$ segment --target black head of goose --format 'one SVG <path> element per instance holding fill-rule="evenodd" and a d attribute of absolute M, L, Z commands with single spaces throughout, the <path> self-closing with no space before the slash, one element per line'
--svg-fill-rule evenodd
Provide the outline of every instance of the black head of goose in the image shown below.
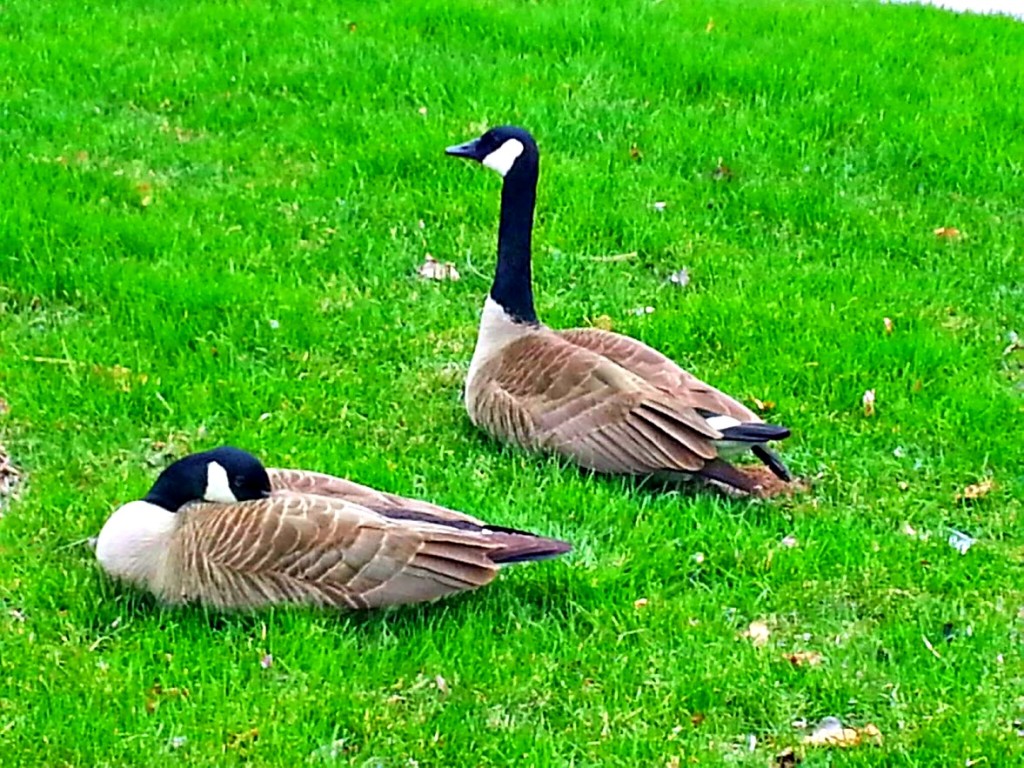
<path fill-rule="evenodd" d="M 503 176 L 496 271 L 492 287 L 482 313 L 478 338 L 466 383 L 466 407 L 473 422 L 498 439 L 529 449 L 558 453 L 593 471 L 683 479 L 700 476 L 749 494 L 763 491 L 761 480 L 730 465 L 724 458 L 750 449 L 783 482 L 792 479 L 787 469 L 765 443 L 790 436 L 787 428 L 766 424 L 753 412 L 729 396 L 695 378 L 658 351 L 633 338 L 594 328 L 553 331 L 539 322 L 533 303 L 531 264 L 532 233 L 540 152 L 531 134 L 521 127 L 503 126 L 489 130 L 477 139 L 446 149 L 447 154 L 478 161 Z"/>
<path fill-rule="evenodd" d="M 219 609 L 243 609 L 290 602 L 349 610 L 426 601 L 489 584 L 503 565 L 553 557 L 571 550 L 568 543 L 501 526 L 492 526 L 462 513 L 380 492 L 337 477 L 300 470 L 265 469 L 256 457 L 232 447 L 187 456 L 166 468 L 144 499 L 123 505 L 110 516 L 99 534 L 95 553 L 102 568 L 112 576 L 145 589 L 167 604 L 196 603 Z"/>

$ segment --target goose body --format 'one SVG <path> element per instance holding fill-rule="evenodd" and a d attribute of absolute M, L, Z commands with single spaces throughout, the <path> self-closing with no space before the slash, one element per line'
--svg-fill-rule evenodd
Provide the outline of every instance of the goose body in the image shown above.
<path fill-rule="evenodd" d="M 159 600 L 171 604 L 196 603 L 219 609 L 246 609 L 283 604 L 301 604 L 354 610 L 428 601 L 488 584 L 505 564 L 553 557 L 571 549 L 566 543 L 517 530 L 488 525 L 475 518 L 430 504 L 383 493 L 338 477 L 296 470 L 265 470 L 255 458 L 237 449 L 223 449 L 196 455 L 168 467 L 146 499 L 125 504 L 108 519 L 97 540 L 97 559 L 109 574 L 153 593 Z M 216 481 L 191 479 L 196 475 L 259 476 L 252 492 L 216 493 Z M 160 493 L 161 484 L 166 488 L 192 488 L 191 492 Z"/>
<path fill-rule="evenodd" d="M 503 175 L 496 275 L 482 312 L 478 338 L 466 382 L 465 401 L 471 421 L 497 439 L 528 449 L 559 454 L 590 470 L 607 473 L 646 475 L 669 479 L 709 478 L 748 494 L 760 490 L 757 481 L 727 462 L 726 458 L 750 449 L 780 479 L 789 481 L 790 473 L 765 443 L 790 436 L 787 428 L 767 424 L 736 400 L 691 375 L 666 356 L 636 339 L 604 330 L 585 328 L 558 331 L 541 324 L 534 309 L 531 280 L 531 245 L 539 156 L 533 137 L 522 128 L 504 127 L 490 130 L 480 138 L 446 150 L 449 154 L 477 160 Z"/>

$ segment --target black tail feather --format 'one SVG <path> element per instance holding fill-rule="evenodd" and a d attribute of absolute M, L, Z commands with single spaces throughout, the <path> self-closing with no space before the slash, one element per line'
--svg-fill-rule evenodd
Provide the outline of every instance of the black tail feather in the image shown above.
<path fill-rule="evenodd" d="M 761 443 L 773 440 L 781 440 L 789 437 L 791 433 L 788 428 L 770 424 L 755 422 L 749 422 L 726 428 L 720 431 L 724 439 L 740 442 Z"/>
<path fill-rule="evenodd" d="M 488 555 L 491 561 L 499 565 L 503 565 L 542 560 L 553 558 L 571 551 L 572 547 L 569 543 L 559 540 L 522 532 L 513 532 L 507 533 L 503 530 L 494 534 L 494 539 L 504 545 L 499 549 L 493 550 Z"/>
<path fill-rule="evenodd" d="M 751 448 L 752 453 L 765 464 L 774 475 L 785 482 L 789 482 L 793 479 L 792 475 L 777 454 L 776 454 L 762 445 L 756 445 Z"/>

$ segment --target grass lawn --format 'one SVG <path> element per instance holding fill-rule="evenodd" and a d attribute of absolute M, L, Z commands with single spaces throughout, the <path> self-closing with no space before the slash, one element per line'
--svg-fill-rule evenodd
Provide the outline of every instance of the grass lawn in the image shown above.
<path fill-rule="evenodd" d="M 1024 25 L 1004 18 L 961 17 L 928 8 L 839 2 L 394 0 L 389 2 L 70 3 L 9 0 L 0 14 L 0 438 L 27 478 L 0 521 L 0 761 L 6 766 L 317 764 L 384 766 L 771 764 L 790 745 L 807 765 L 1009 765 L 1024 754 L 1024 541 L 1024 351 L 1012 348 L 1010 331 L 1024 332 Z M 82 539 L 95 534 L 114 506 L 143 494 L 170 458 L 227 442 L 256 451 L 268 465 L 314 468 L 575 542 L 570 557 L 511 570 L 485 591 L 433 605 L 359 617 L 291 610 L 229 616 L 166 609 L 103 578 Z M 591 478 L 556 461 L 498 447 L 471 428 L 459 396 L 493 267 L 500 180 L 443 154 L 444 147 L 509 121 L 532 129 L 543 151 L 534 268 L 539 316 L 556 327 L 608 321 L 795 430 L 782 455 L 813 487 L 806 495 L 760 503 L 648 490 L 632 480 Z M 800 743 L 824 716 L 879 729 L 884 741 L 843 751 Z M 427 252 L 458 267 L 460 282 L 426 282 L 415 275 Z M 963 556 L 947 542 L 953 528 L 977 540 Z M 956 495 L 990 478 L 994 487 L 971 502 Z M 820 653 L 821 664 L 795 666 L 785 654 Z M 682 289 L 665 278 L 685 266 L 692 281 Z M 752 621 L 765 623 L 768 641 L 744 636 Z M 872 417 L 861 403 L 867 389 L 877 393 Z"/>

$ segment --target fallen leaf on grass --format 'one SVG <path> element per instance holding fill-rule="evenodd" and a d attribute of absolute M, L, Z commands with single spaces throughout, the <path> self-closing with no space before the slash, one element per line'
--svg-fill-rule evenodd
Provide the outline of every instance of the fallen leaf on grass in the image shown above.
<path fill-rule="evenodd" d="M 136 185 L 136 191 L 139 197 L 139 201 L 138 202 L 141 207 L 145 208 L 151 205 L 153 201 L 153 192 L 152 185 L 148 182 L 141 182 Z"/>
<path fill-rule="evenodd" d="M 716 166 L 712 173 L 712 178 L 717 181 L 725 180 L 727 181 L 731 179 L 734 175 L 731 169 L 724 163 L 722 158 L 720 157 Z"/>
<path fill-rule="evenodd" d="M 788 747 L 774 757 L 774 764 L 775 768 L 793 768 L 802 762 L 802 758 L 793 751 L 792 747 Z"/>
<path fill-rule="evenodd" d="M 796 651 L 791 653 L 783 654 L 783 658 L 792 664 L 797 667 L 812 666 L 816 666 L 821 664 L 823 660 L 822 655 L 815 651 Z"/>
<path fill-rule="evenodd" d="M 641 162 L 643 158 L 643 153 L 634 142 L 630 147 L 629 152 L 631 159 L 637 162 Z"/>
<path fill-rule="evenodd" d="M 638 598 L 633 604 L 635 609 L 639 610 L 647 606 L 649 602 L 647 598 Z"/>
<path fill-rule="evenodd" d="M 818 746 L 846 748 L 854 747 L 866 742 L 880 744 L 882 740 L 881 732 L 872 724 L 868 724 L 861 728 L 844 727 L 839 719 L 835 717 L 826 717 L 820 723 L 814 732 L 804 738 L 803 743 L 809 746 L 820 747 Z"/>
<path fill-rule="evenodd" d="M 886 334 L 892 334 L 894 328 L 892 319 L 888 317 L 883 317 L 883 324 Z"/>
<path fill-rule="evenodd" d="M 259 738 L 259 732 L 258 728 L 253 728 L 248 730 L 231 734 L 228 738 L 226 745 L 227 749 L 243 751 L 243 753 L 249 749 Z"/>
<path fill-rule="evenodd" d="M 764 412 L 773 410 L 776 406 L 775 401 L 765 400 L 763 401 L 755 396 L 751 396 L 751 400 L 759 411 Z"/>
<path fill-rule="evenodd" d="M 431 254 L 426 254 L 425 260 L 418 271 L 418 275 L 426 279 L 431 279 L 441 281 L 447 280 L 456 281 L 461 278 L 454 264 L 450 262 L 438 262 Z"/>
<path fill-rule="evenodd" d="M 667 282 L 676 285 L 681 288 L 689 284 L 690 278 L 688 271 L 685 267 L 670 274 L 667 279 Z"/>
<path fill-rule="evenodd" d="M 934 235 L 941 238 L 954 239 L 959 237 L 961 233 L 959 229 L 955 227 L 946 227 L 944 226 L 934 229 Z"/>
<path fill-rule="evenodd" d="M 759 620 L 751 622 L 747 630 L 743 633 L 743 637 L 749 638 L 752 644 L 756 649 L 764 646 L 768 643 L 770 636 L 770 631 L 766 623 Z"/>
<path fill-rule="evenodd" d="M 161 702 L 166 699 L 186 699 L 190 696 L 187 689 L 175 687 L 164 689 L 160 683 L 156 682 L 146 693 L 146 701 L 145 706 L 147 713 L 153 714 L 159 707 Z"/>
<path fill-rule="evenodd" d="M 875 413 L 875 403 L 876 397 L 874 388 L 865 392 L 862 398 L 862 402 L 864 410 L 865 417 L 872 417 Z"/>
<path fill-rule="evenodd" d="M 958 492 L 955 496 L 955 501 L 971 501 L 980 499 L 984 497 L 996 487 L 994 480 L 989 476 L 977 483 L 969 485 L 961 492 Z"/>

